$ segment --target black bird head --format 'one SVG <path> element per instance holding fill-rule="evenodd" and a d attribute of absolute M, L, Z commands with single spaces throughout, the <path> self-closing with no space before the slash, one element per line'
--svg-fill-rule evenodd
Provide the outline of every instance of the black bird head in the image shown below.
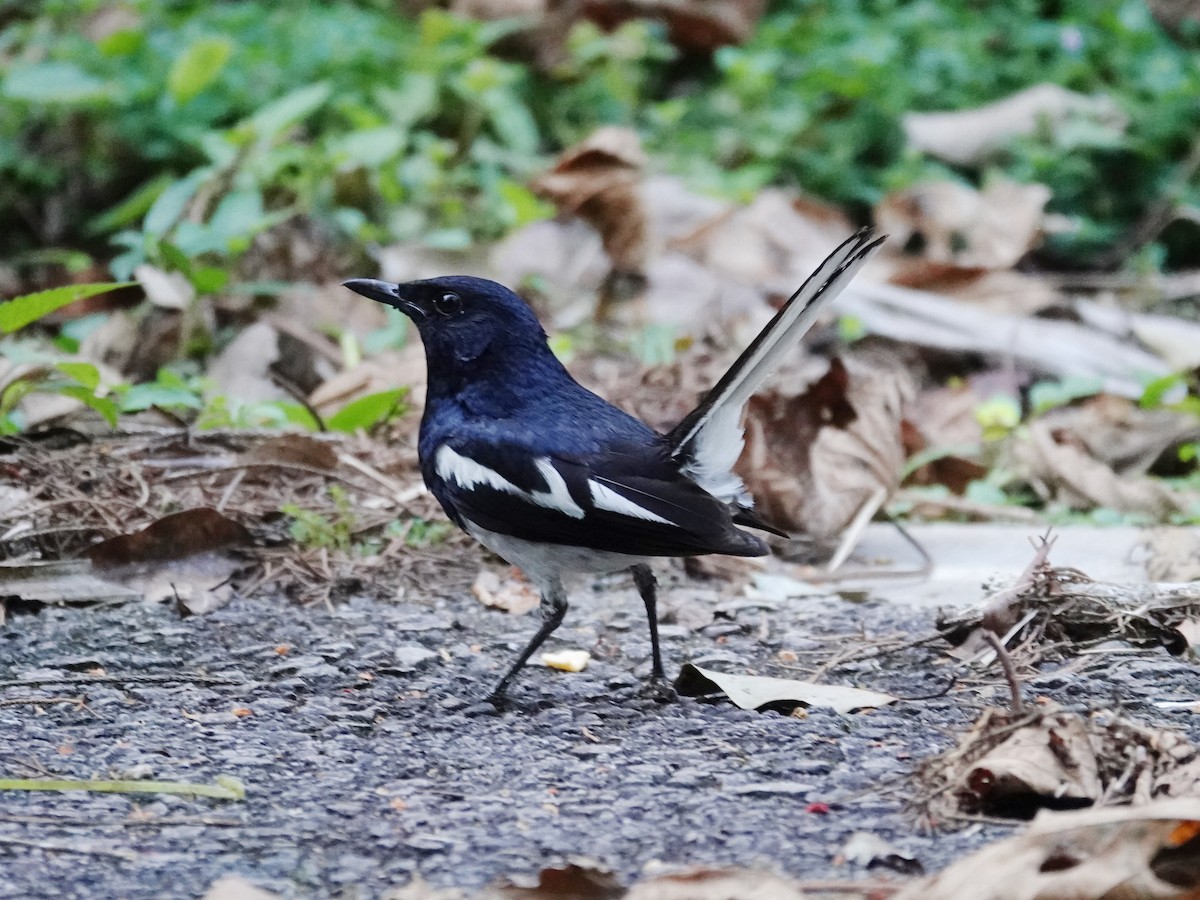
<path fill-rule="evenodd" d="M 350 279 L 342 284 L 363 296 L 397 308 L 410 317 L 420 331 L 432 373 L 450 366 L 473 363 L 496 352 L 518 357 L 546 346 L 546 335 L 539 321 L 527 303 L 507 288 L 493 281 L 469 276 L 447 276 L 399 284 L 370 279 Z"/>

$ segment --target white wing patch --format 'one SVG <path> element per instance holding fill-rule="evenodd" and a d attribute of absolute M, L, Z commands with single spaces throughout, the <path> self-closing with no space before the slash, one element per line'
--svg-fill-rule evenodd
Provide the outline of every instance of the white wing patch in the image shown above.
<path fill-rule="evenodd" d="M 547 457 L 535 460 L 535 466 L 542 475 L 549 487 L 548 491 L 533 491 L 529 495 L 533 502 L 541 506 L 558 510 L 576 519 L 582 519 L 585 515 L 584 510 L 574 501 L 562 476 Z"/>
<path fill-rule="evenodd" d="M 521 498 L 532 504 L 559 511 L 573 518 L 582 519 L 586 513 L 573 499 L 561 474 L 555 469 L 548 457 L 535 460 L 535 465 L 547 483 L 548 491 L 525 491 L 494 470 L 468 457 L 461 455 L 447 445 L 442 445 L 435 455 L 435 470 L 440 477 L 456 483 L 468 491 L 481 484 Z"/>
<path fill-rule="evenodd" d="M 675 524 L 651 511 L 644 508 L 617 492 L 594 480 L 589 479 L 588 484 L 594 507 L 627 516 L 669 525 Z"/>
<path fill-rule="evenodd" d="M 520 496 L 528 496 L 527 493 L 495 471 L 467 457 L 461 455 L 447 445 L 442 445 L 437 452 L 435 459 L 435 470 L 440 477 L 456 483 L 468 491 L 478 485 L 485 485 L 501 491 Z"/>

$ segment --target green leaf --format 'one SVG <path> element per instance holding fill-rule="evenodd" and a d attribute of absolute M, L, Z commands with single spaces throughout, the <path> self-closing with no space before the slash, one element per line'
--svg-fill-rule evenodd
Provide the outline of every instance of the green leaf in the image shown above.
<path fill-rule="evenodd" d="M 1186 383 L 1184 377 L 1178 374 L 1171 374 L 1154 379 L 1145 385 L 1139 404 L 1144 409 L 1157 409 L 1163 407 L 1165 403 L 1165 398 L 1168 393 L 1175 389 L 1184 387 Z"/>
<path fill-rule="evenodd" d="M 106 98 L 110 88 L 105 82 L 86 72 L 74 63 L 62 62 L 44 62 L 11 70 L 3 85 L 3 94 L 8 97 L 34 103 L 78 103 Z"/>
<path fill-rule="evenodd" d="M 320 82 L 299 88 L 262 107 L 246 121 L 259 138 L 274 137 L 292 125 L 310 116 L 326 103 L 334 90 L 329 82 Z"/>
<path fill-rule="evenodd" d="M 364 396 L 349 403 L 327 420 L 326 424 L 331 430 L 344 431 L 354 431 L 360 428 L 367 429 L 384 422 L 404 411 L 403 399 L 408 393 L 408 388 L 398 388 Z"/>
<path fill-rule="evenodd" d="M 205 37 L 194 41 L 175 61 L 168 75 L 167 85 L 170 93 L 178 104 L 186 103 L 215 81 L 232 55 L 234 44 L 228 37 Z"/>
<path fill-rule="evenodd" d="M 487 110 L 492 127 L 500 141 L 508 148 L 522 154 L 532 154 L 537 151 L 539 140 L 537 124 L 527 106 L 508 90 L 498 88 L 486 92 L 480 99 L 481 105 Z"/>
<path fill-rule="evenodd" d="M 228 285 L 230 278 L 229 274 L 226 270 L 216 267 L 201 267 L 193 271 L 190 277 L 193 285 L 199 294 L 209 294 L 216 293 L 222 290 Z"/>
<path fill-rule="evenodd" d="M 340 137 L 331 143 L 330 151 L 335 160 L 345 165 L 377 168 L 397 156 L 403 148 L 405 140 L 405 131 L 392 126 L 356 130 Z"/>
<path fill-rule="evenodd" d="M 190 276 L 192 269 L 191 259 L 177 246 L 169 241 L 163 240 L 158 242 L 158 250 L 169 269 L 182 273 L 186 276 Z"/>
<path fill-rule="evenodd" d="M 160 238 L 176 224 L 186 209 L 187 205 L 208 175 L 208 172 L 197 171 L 165 188 L 154 201 L 147 213 L 143 223 L 143 230 L 145 234 L 154 238 Z"/>
<path fill-rule="evenodd" d="M 118 419 L 119 409 L 116 402 L 112 398 L 99 396 L 92 390 L 81 385 L 62 385 L 54 388 L 52 392 L 78 400 L 102 415 L 111 427 L 115 427 Z"/>
<path fill-rule="evenodd" d="M 201 409 L 203 404 L 198 393 L 185 387 L 171 385 L 158 382 L 150 382 L 131 386 L 121 392 L 120 404 L 122 412 L 135 412 L 157 407 L 168 409 L 176 408 Z"/>
<path fill-rule="evenodd" d="M 232 192 L 221 199 L 208 224 L 211 239 L 223 247 L 233 240 L 251 235 L 262 228 L 265 215 L 262 196 L 256 189 Z"/>
<path fill-rule="evenodd" d="M 554 213 L 554 208 L 551 204 L 544 202 L 525 186 L 511 179 L 505 178 L 498 183 L 498 192 L 509 207 L 511 218 L 510 224 L 519 227 L 535 221 L 551 218 Z"/>
<path fill-rule="evenodd" d="M 161 173 L 138 188 L 124 200 L 89 221 L 85 232 L 90 235 L 105 234 L 134 223 L 144 216 L 156 200 L 175 179 L 167 173 Z"/>
<path fill-rule="evenodd" d="M 0 334 L 10 334 L 61 308 L 83 299 L 125 287 L 131 286 L 135 282 L 112 282 L 68 285 L 18 297 L 0 304 Z"/>
<path fill-rule="evenodd" d="M 89 363 L 65 361 L 56 363 L 55 367 L 61 372 L 70 377 L 89 390 L 94 392 L 100 383 L 100 373 L 96 366 Z"/>

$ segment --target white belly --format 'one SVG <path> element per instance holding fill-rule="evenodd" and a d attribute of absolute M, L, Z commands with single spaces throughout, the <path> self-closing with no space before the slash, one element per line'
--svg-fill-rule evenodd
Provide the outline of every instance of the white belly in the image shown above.
<path fill-rule="evenodd" d="M 467 532 L 487 548 L 522 570 L 532 583 L 544 591 L 560 587 L 562 576 L 576 574 L 602 574 L 623 570 L 646 561 L 644 557 L 563 545 L 537 543 L 490 531 L 466 521 Z"/>

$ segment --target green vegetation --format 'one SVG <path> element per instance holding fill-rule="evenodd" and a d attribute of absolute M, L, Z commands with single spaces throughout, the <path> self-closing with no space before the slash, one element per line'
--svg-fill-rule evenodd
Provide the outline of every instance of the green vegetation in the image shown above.
<path fill-rule="evenodd" d="M 255 259 L 256 239 L 301 231 L 346 266 L 375 247 L 409 241 L 445 251 L 466 248 L 553 213 L 526 185 L 557 153 L 607 123 L 637 128 L 656 168 L 679 174 L 696 190 L 746 201 L 766 185 L 784 185 L 841 205 L 862 220 L 886 193 L 932 177 L 980 183 L 995 175 L 1047 184 L 1067 229 L 1052 236 L 1042 258 L 1065 267 L 1092 266 L 1162 200 L 1200 207 L 1199 179 L 1181 176 L 1200 123 L 1200 54 L 1163 33 L 1141 0 L 1019 0 L 1006 4 L 928 0 L 775 0 L 747 43 L 704 56 L 680 52 L 655 22 L 634 20 L 608 33 L 582 20 L 555 47 L 535 46 L 521 22 L 480 23 L 434 9 L 407 19 L 390 0 L 208 3 L 200 0 L 0 0 L 0 275 L 28 294 L 0 306 L 0 357 L 23 368 L 0 384 L 0 434 L 23 430 L 19 401 L 35 391 L 76 398 L 115 424 L 121 415 L 157 407 L 200 427 L 319 426 L 309 409 L 293 402 L 248 403 L 215 394 L 204 376 L 206 362 L 289 283 L 332 274 L 285 261 Z M 972 109 L 1045 81 L 1109 101 L 1129 123 L 1123 132 L 1081 121 L 1014 140 L 980 171 L 956 169 L 906 148 L 901 122 L 905 112 Z M 179 277 L 184 287 L 176 354 L 151 380 L 127 384 L 76 356 L 82 341 L 113 312 L 55 320 L 64 304 L 124 285 L 142 263 Z M 1098 385 L 1068 382 L 1035 385 L 1026 411 L 1014 397 L 995 397 L 976 412 L 990 438 L 1010 434 L 1023 418 L 1089 396 Z M 1140 271 L 1200 265 L 1198 229 L 1184 221 L 1125 262 Z M 405 393 L 397 389 L 354 400 L 323 423 L 332 430 L 372 429 L 403 413 Z M 406 324 L 398 314 L 373 335 L 333 334 L 347 363 L 403 342 Z M 1179 377 L 1150 385 L 1142 404 L 1197 411 L 1195 381 Z M 316 546 L 349 546 L 346 522 L 318 522 L 294 513 L 298 541 Z M 652 326 L 631 347 L 647 363 L 671 358 L 674 336 Z M 1004 479 L 990 476 L 976 490 L 997 493 Z M 843 337 L 861 337 L 861 323 L 846 320 Z M 41 292 L 35 288 L 66 281 L 89 282 Z M 566 357 L 575 347 L 567 335 L 555 347 Z M 236 296 L 242 304 L 234 314 L 219 302 Z M 437 533 L 412 533 L 408 540 L 437 541 Z"/>
<path fill-rule="evenodd" d="M 257 234 L 297 215 L 316 219 L 328 235 L 358 243 L 415 239 L 436 247 L 462 247 L 548 213 L 523 185 L 547 156 L 604 123 L 633 124 L 661 163 L 714 192 L 743 196 L 771 183 L 791 184 L 838 202 L 861 206 L 943 167 L 904 150 L 899 121 L 905 111 L 971 108 L 1041 81 L 1111 97 L 1131 122 L 1124 138 L 1088 125 L 1018 141 L 999 164 L 1009 176 L 1050 184 L 1056 208 L 1077 223 L 1061 249 L 1077 253 L 1106 247 L 1170 184 L 1174 164 L 1187 153 L 1200 112 L 1200 58 L 1163 35 L 1140 0 L 945 4 L 934 0 L 777 1 L 746 46 L 721 48 L 710 60 L 680 59 L 656 25 L 633 21 L 608 35 L 585 21 L 572 28 L 559 64 L 542 73 L 496 50 L 517 26 L 463 21 L 435 9 L 408 20 L 384 2 L 279 4 L 258 0 L 227 4 L 133 0 L 114 9 L 107 3 L 41 0 L 8 12 L 0 68 L 0 224 L 16 262 L 44 259 L 47 248 L 92 253 L 123 279 L 142 259 L 185 272 L 202 294 L 229 284 L 229 269 Z M 1196 184 L 1172 187 L 1183 199 L 1200 200 Z"/>

